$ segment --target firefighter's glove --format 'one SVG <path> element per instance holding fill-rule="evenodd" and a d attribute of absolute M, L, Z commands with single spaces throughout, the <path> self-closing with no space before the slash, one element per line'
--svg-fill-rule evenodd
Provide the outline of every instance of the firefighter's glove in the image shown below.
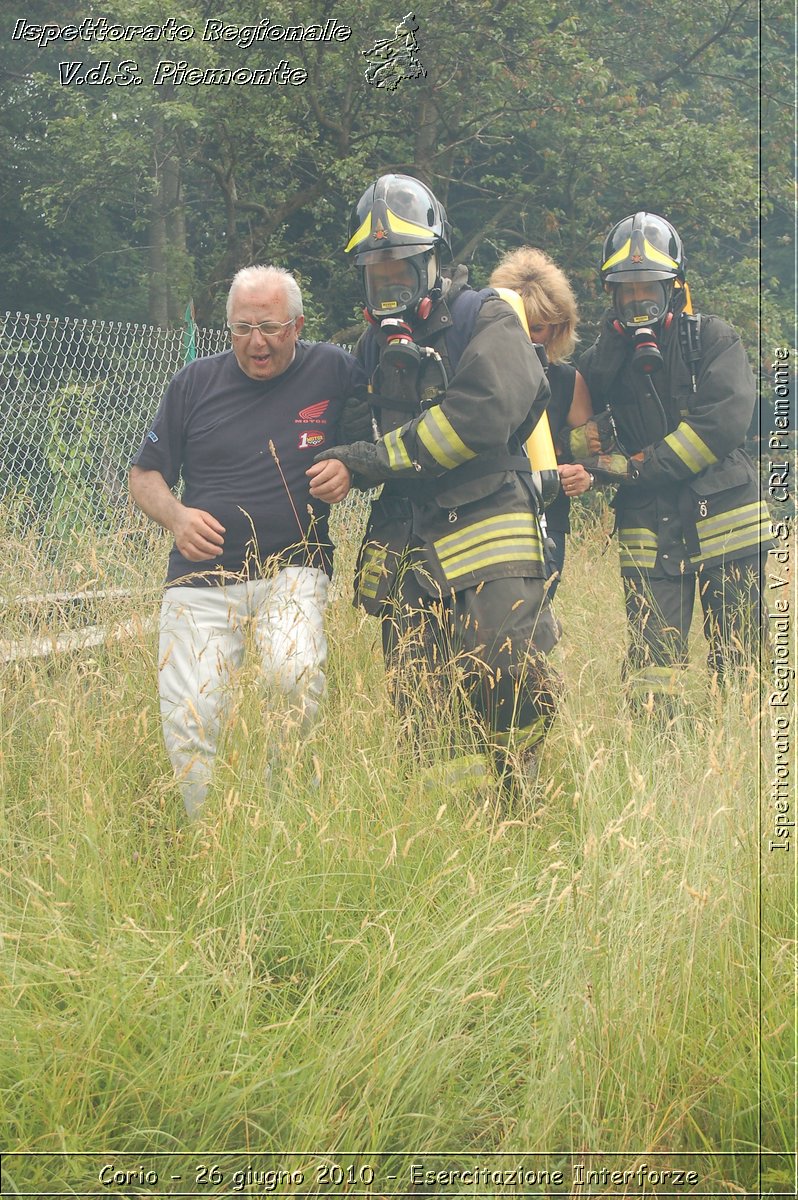
<path fill-rule="evenodd" d="M 566 428 L 562 430 L 558 442 L 559 457 L 562 461 L 582 463 L 586 466 L 589 458 L 600 455 L 615 454 L 620 450 L 613 421 L 610 413 L 606 411 L 592 418 L 583 425 L 575 428 Z"/>
<path fill-rule="evenodd" d="M 338 424 L 338 433 L 343 443 L 351 443 L 360 439 L 369 439 L 372 435 L 371 412 L 370 403 L 373 398 L 365 386 L 355 388 L 352 395 L 346 399 Z"/>
<path fill-rule="evenodd" d="M 633 484 L 639 481 L 639 468 L 643 457 L 642 453 L 631 458 L 621 453 L 596 454 L 579 460 L 587 471 L 594 475 L 597 482 L 604 484 Z"/>
<path fill-rule="evenodd" d="M 381 483 L 393 477 L 391 469 L 378 453 L 378 447 L 370 442 L 357 441 L 347 445 L 335 446 L 321 452 L 315 456 L 314 462 L 336 459 L 340 461 L 360 480 L 369 485 Z"/>

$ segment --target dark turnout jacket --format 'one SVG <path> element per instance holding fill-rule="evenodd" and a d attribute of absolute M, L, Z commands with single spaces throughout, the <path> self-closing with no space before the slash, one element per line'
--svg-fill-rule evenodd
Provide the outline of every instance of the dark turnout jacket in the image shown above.
<path fill-rule="evenodd" d="M 629 455 L 642 454 L 637 482 L 620 486 L 615 499 L 622 574 L 645 573 L 674 576 L 727 561 L 752 557 L 769 546 L 769 521 L 755 466 L 742 448 L 754 406 L 755 388 L 751 367 L 739 337 L 725 321 L 713 316 L 699 317 L 698 349 L 691 365 L 686 316 L 677 316 L 658 339 L 665 366 L 651 376 L 655 390 L 632 365 L 632 339 L 613 328 L 613 313 L 606 313 L 598 341 L 581 356 L 578 366 L 588 385 L 596 414 L 610 406 L 624 451 Z"/>
<path fill-rule="evenodd" d="M 493 293 L 453 288 L 413 330 L 417 344 L 434 348 L 442 357 L 448 380 L 432 399 L 422 384 L 423 403 L 415 386 L 409 390 L 406 371 L 394 377 L 385 365 L 375 376 L 380 432 L 377 455 L 392 474 L 373 510 L 360 561 L 358 597 L 369 608 L 384 599 L 393 573 L 391 562 L 406 544 L 416 546 L 415 569 L 420 584 L 428 593 L 457 591 L 506 576 L 540 578 L 545 575 L 541 538 L 530 474 L 517 469 L 524 455 L 523 444 L 547 405 L 549 390 L 538 357 L 511 307 Z M 368 329 L 355 350 L 367 367 L 380 359 L 382 331 Z M 447 331 L 467 320 L 471 334 L 453 368 L 447 348 Z"/>

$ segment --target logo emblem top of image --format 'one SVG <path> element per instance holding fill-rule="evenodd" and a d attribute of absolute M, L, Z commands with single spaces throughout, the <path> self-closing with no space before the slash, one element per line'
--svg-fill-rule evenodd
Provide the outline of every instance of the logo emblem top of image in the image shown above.
<path fill-rule="evenodd" d="M 407 79 L 426 78 L 427 72 L 418 59 L 417 53 L 419 49 L 416 34 L 420 27 L 414 13 L 410 12 L 395 26 L 394 38 L 379 39 L 368 49 L 361 52 L 369 61 L 369 65 L 364 73 L 366 80 L 370 85 L 390 91 L 395 91 L 400 82 Z"/>

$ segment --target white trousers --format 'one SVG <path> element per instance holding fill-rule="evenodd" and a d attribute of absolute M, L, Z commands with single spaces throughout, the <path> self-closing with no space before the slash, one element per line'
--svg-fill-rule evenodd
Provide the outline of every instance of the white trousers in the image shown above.
<path fill-rule="evenodd" d="M 165 592 L 161 610 L 159 652 L 159 689 L 164 738 L 169 757 L 180 780 L 188 816 L 195 817 L 204 801 L 211 776 L 222 719 L 236 671 L 242 664 L 246 639 L 250 630 L 260 658 L 264 686 L 277 688 L 288 700 L 298 728 L 312 721 L 324 693 L 327 644 L 322 626 L 329 581 L 324 571 L 308 567 L 287 567 L 271 579 L 247 581 L 228 586 L 170 587 Z"/>

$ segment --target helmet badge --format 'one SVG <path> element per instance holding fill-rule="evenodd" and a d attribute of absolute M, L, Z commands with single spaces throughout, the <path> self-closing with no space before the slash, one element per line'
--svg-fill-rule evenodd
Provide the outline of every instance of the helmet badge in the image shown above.
<path fill-rule="evenodd" d="M 639 253 L 634 253 L 631 257 L 632 263 L 640 263 L 644 262 L 643 257 L 644 256 Z"/>
<path fill-rule="evenodd" d="M 374 240 L 383 240 L 388 238 L 388 234 L 383 225 L 381 219 L 378 219 L 373 235 Z"/>

